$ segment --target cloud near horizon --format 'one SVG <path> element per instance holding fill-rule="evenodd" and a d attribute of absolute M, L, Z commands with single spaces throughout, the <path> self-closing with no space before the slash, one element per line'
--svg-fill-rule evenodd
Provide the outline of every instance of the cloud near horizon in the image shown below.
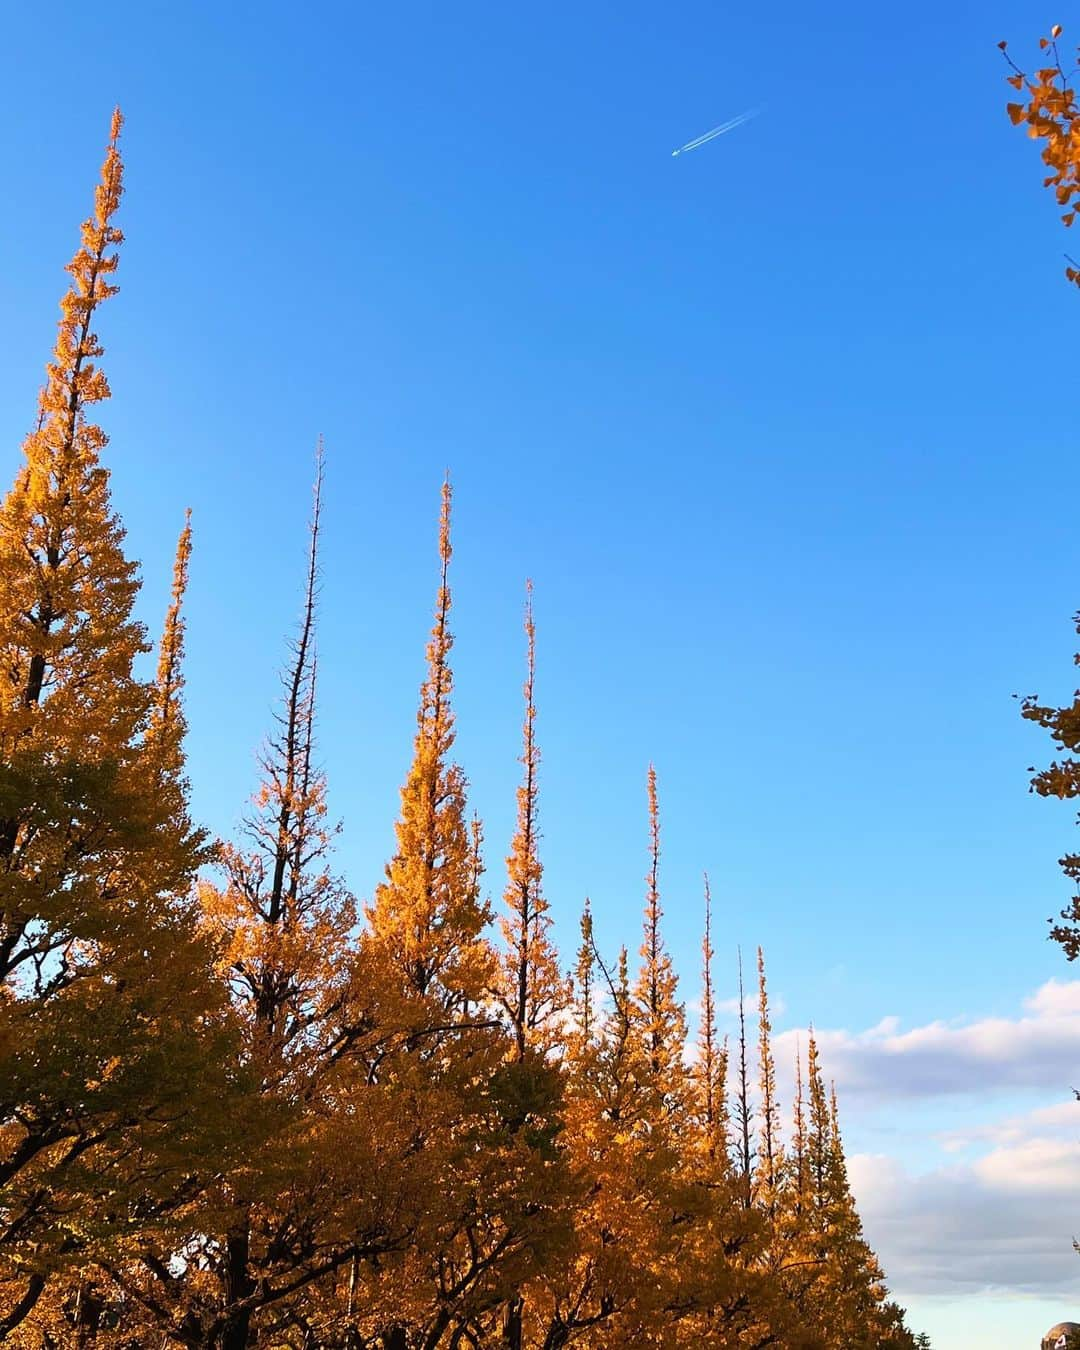
<path fill-rule="evenodd" d="M 975 1162 L 916 1174 L 889 1156 L 858 1154 L 849 1159 L 852 1184 L 869 1237 L 882 1256 L 891 1286 L 902 1299 L 915 1295 L 982 1294 L 990 1292 L 1052 1296 L 1075 1303 L 1080 1295 L 1080 1257 L 1071 1243 L 1080 1232 L 1080 1144 L 1034 1138 L 1017 1147 L 996 1150 Z"/>
<path fill-rule="evenodd" d="M 936 1021 L 904 1030 L 896 1018 L 886 1018 L 867 1030 L 817 1029 L 825 1076 L 836 1081 L 849 1134 L 865 1149 L 850 1156 L 851 1181 L 869 1239 L 881 1255 L 891 1286 L 900 1298 L 1000 1293 L 1049 1296 L 1080 1305 L 1080 1257 L 1071 1244 L 1080 1234 L 1080 1103 L 1072 1099 L 1071 1087 L 1080 1085 L 1080 982 L 1051 979 L 1026 999 L 1016 1016 Z M 788 1095 L 796 1042 L 805 1047 L 806 1033 L 789 1030 L 776 1037 L 776 1055 Z M 934 1116 L 942 1111 L 951 1124 L 935 1128 Z M 895 1143 L 905 1159 L 881 1150 Z"/>
<path fill-rule="evenodd" d="M 815 1032 L 826 1076 L 835 1080 L 846 1102 L 858 1097 L 880 1102 L 899 1099 L 915 1100 L 950 1095 L 986 1095 L 1018 1090 L 1061 1091 L 1080 1084 L 1080 982 L 1051 979 L 1025 1001 L 1023 1014 L 1015 1018 L 996 1017 L 953 1022 L 936 1021 L 903 1031 L 897 1018 L 887 1017 L 864 1032 L 818 1028 Z M 777 1061 L 782 1066 L 793 1061 L 797 1042 L 805 1045 L 806 1033 L 789 1029 L 775 1038 Z"/>

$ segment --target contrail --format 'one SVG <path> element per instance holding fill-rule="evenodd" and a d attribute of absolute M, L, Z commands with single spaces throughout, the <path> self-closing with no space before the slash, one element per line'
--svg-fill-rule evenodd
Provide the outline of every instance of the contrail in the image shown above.
<path fill-rule="evenodd" d="M 699 147 L 756 117 L 760 111 L 758 107 L 742 113 L 673 151 L 673 157 Z"/>

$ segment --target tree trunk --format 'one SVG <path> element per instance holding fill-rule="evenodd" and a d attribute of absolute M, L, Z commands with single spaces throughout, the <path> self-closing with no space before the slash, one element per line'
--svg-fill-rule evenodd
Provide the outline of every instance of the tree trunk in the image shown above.
<path fill-rule="evenodd" d="M 45 1287 L 45 1276 L 35 1272 L 29 1276 L 27 1288 L 7 1315 L 0 1320 L 0 1341 L 4 1340 L 30 1313 L 38 1301 Z"/>
<path fill-rule="evenodd" d="M 226 1256 L 224 1288 L 225 1304 L 227 1309 L 247 1298 L 252 1292 L 254 1287 L 248 1268 L 250 1243 L 248 1226 L 246 1222 L 229 1234 L 226 1241 Z M 225 1321 L 216 1339 L 215 1350 L 248 1350 L 251 1308 L 245 1307 L 227 1313 Z"/>
<path fill-rule="evenodd" d="M 504 1307 L 502 1322 L 502 1344 L 505 1350 L 522 1350 L 523 1339 L 523 1301 L 519 1295 L 514 1295 Z"/>
<path fill-rule="evenodd" d="M 80 1283 L 76 1298 L 74 1317 L 76 1350 L 84 1350 L 96 1343 L 101 1320 L 102 1306 L 93 1284 L 89 1282 Z"/>
<path fill-rule="evenodd" d="M 569 1342 L 569 1328 L 560 1320 L 551 1320 L 544 1342 L 544 1350 L 560 1350 Z"/>

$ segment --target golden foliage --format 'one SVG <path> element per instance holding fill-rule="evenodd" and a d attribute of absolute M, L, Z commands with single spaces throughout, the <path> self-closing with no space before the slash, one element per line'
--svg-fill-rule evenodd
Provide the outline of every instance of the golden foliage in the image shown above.
<path fill-rule="evenodd" d="M 1080 65 L 1077 61 L 1066 69 L 1058 43 L 1063 28 L 1054 24 L 1050 36 L 1039 39 L 1040 51 L 1048 54 L 1049 63 L 1028 74 L 1021 70 L 1009 56 L 1006 42 L 998 43 L 1013 71 L 1007 83 L 1023 97 L 1017 102 L 1008 102 L 1006 110 L 1013 125 L 1027 127 L 1029 137 L 1042 142 L 1042 160 L 1051 172 L 1044 180 L 1044 186 L 1053 190 L 1058 206 L 1065 208 L 1061 218 L 1068 228 L 1075 221 L 1077 199 L 1080 194 L 1080 126 L 1074 85 Z M 1080 285 L 1080 268 L 1070 259 L 1065 275 L 1072 283 Z"/>
<path fill-rule="evenodd" d="M 649 864 L 640 966 L 633 997 L 633 1022 L 658 1100 L 667 1110 L 680 1112 L 685 1109 L 686 1079 L 685 1068 L 686 1028 L 684 1008 L 677 998 L 678 981 L 661 932 L 662 910 L 659 886 L 660 834 L 657 780 L 654 766 L 650 765 L 647 778 L 649 825 Z"/>
<path fill-rule="evenodd" d="M 440 577 L 433 628 L 427 650 L 428 672 L 421 689 L 413 761 L 401 793 L 401 813 L 396 826 L 398 849 L 367 913 L 372 941 L 395 969 L 402 992 L 439 1005 L 442 1014 L 452 1014 L 480 1001 L 493 982 L 492 954 L 481 936 L 491 913 L 479 896 L 479 840 L 466 823 L 466 779 L 460 767 L 449 760 L 455 737 L 451 699 L 453 680 L 449 659 L 453 641 L 449 626 L 451 599 L 448 577 L 451 558 L 451 486 L 448 478 L 443 484 L 439 531 Z"/>
<path fill-rule="evenodd" d="M 508 882 L 503 896 L 507 913 L 499 920 L 505 948 L 500 961 L 500 975 L 495 994 L 513 1029 L 518 1060 L 524 1060 L 530 1049 L 545 1054 L 552 1048 L 556 1032 L 553 1022 L 568 1004 L 568 988 L 550 939 L 551 920 L 542 888 L 542 866 L 539 856 L 538 801 L 538 774 L 540 755 L 535 736 L 535 629 L 532 604 L 532 585 L 528 583 L 524 625 L 527 642 L 527 673 L 523 691 L 525 706 L 521 762 L 524 770 L 523 780 L 517 791 L 517 824 L 507 863 Z"/>
<path fill-rule="evenodd" d="M 110 506 L 108 474 L 99 457 L 107 439 L 88 412 L 110 395 L 93 326 L 98 305 L 115 294 L 122 175 L 116 113 L 91 217 L 83 224 L 35 430 L 25 439 L 23 464 L 0 508 L 0 1035 L 3 1113 L 0 1123 L 0 1280 L 0 1338 L 30 1313 L 58 1273 L 109 1260 L 128 1243 L 165 1231 L 167 1198 L 188 1174 L 192 1151 L 224 1146 L 220 1127 L 233 1099 L 226 1000 L 212 973 L 209 946 L 197 936 L 190 894 L 196 868 L 204 857 L 202 834 L 190 825 L 177 735 L 182 725 L 179 677 L 174 669 L 163 686 L 137 679 L 133 666 L 148 644 L 133 614 L 138 570 L 122 553 L 123 531 Z M 185 542 L 167 641 L 179 658 Z"/>

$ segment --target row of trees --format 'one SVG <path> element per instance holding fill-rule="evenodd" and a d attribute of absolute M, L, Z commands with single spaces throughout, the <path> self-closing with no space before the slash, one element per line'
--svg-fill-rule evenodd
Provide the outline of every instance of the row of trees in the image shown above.
<path fill-rule="evenodd" d="M 92 217 L 85 223 L 26 460 L 0 510 L 0 1339 L 26 1347 L 305 1347 L 404 1350 L 648 1346 L 787 1347 L 791 1350 L 904 1350 L 917 1345 L 887 1294 L 851 1197 L 834 1093 L 827 1092 L 812 1033 L 799 1063 L 789 1129 L 780 1124 L 764 962 L 758 953 L 757 1056 L 748 1042 L 740 976 L 740 1034 L 733 1050 L 718 1036 L 707 882 L 700 1029 L 693 1047 L 663 934 L 657 777 L 648 773 L 649 863 L 641 956 L 604 960 L 586 906 L 574 971 L 567 975 L 553 946 L 539 854 L 534 625 L 527 606 L 522 777 L 499 922 L 483 890 L 482 835 L 453 755 L 450 484 L 443 485 L 437 602 L 394 855 L 369 905 L 361 907 L 332 868 L 326 782 L 315 753 L 318 548 L 323 495 L 319 453 L 302 619 L 283 672 L 280 704 L 250 814 L 234 843 L 212 843 L 190 818 L 184 760 L 183 604 L 192 540 L 184 524 L 154 679 L 138 678 L 147 635 L 132 615 L 139 583 L 109 498 L 103 433 L 89 415 L 109 393 L 93 328 L 97 307 L 114 293 L 122 177 L 116 115 Z"/>

